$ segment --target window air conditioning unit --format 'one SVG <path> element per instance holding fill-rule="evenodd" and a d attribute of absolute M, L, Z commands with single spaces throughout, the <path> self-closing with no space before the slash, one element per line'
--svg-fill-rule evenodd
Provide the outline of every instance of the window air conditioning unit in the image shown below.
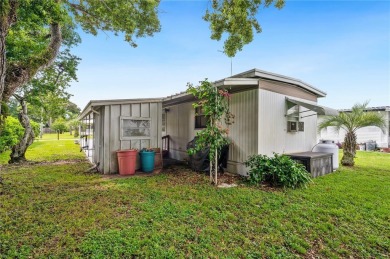
<path fill-rule="evenodd" d="M 290 132 L 297 132 L 298 130 L 298 122 L 296 121 L 288 121 L 287 124 L 287 131 Z"/>
<path fill-rule="evenodd" d="M 300 131 L 303 132 L 304 130 L 304 122 L 292 121 L 288 121 L 287 124 L 287 131 L 290 132 L 296 132 Z"/>
<path fill-rule="evenodd" d="M 298 131 L 299 131 L 303 132 L 304 130 L 304 122 L 298 122 Z"/>

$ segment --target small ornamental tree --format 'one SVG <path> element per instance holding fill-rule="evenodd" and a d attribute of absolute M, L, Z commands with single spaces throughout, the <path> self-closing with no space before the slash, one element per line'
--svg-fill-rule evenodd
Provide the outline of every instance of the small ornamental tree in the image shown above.
<path fill-rule="evenodd" d="M 369 126 L 375 126 L 379 128 L 384 132 L 386 125 L 385 118 L 380 114 L 375 112 L 371 112 L 367 111 L 368 101 L 361 104 L 357 103 L 352 107 L 351 111 L 345 112 L 341 112 L 335 116 L 328 116 L 318 125 L 318 129 L 321 130 L 326 128 L 332 126 L 338 131 L 341 129 L 345 130 L 346 134 L 345 135 L 343 149 L 343 156 L 340 163 L 344 166 L 354 166 L 354 157 L 355 159 L 357 140 L 356 131 L 361 128 Z"/>
<path fill-rule="evenodd" d="M 68 128 L 66 122 L 63 118 L 59 118 L 51 125 L 51 129 L 55 130 L 57 133 L 57 138 L 59 141 L 59 134 L 62 134 L 63 132 L 68 130 Z"/>
<path fill-rule="evenodd" d="M 218 153 L 221 151 L 222 147 L 229 144 L 228 135 L 228 129 L 226 126 L 233 123 L 234 115 L 231 114 L 229 108 L 229 101 L 230 95 L 227 90 L 219 89 L 206 79 L 201 81 L 199 86 L 195 87 L 191 84 L 187 84 L 187 92 L 196 97 L 197 102 L 193 103 L 193 108 L 201 107 L 205 116 L 208 119 L 206 128 L 197 133 L 197 139 L 194 148 L 188 150 L 189 155 L 192 155 L 199 151 L 208 147 L 210 148 L 209 156 L 210 166 L 210 182 L 216 185 L 218 184 L 217 174 L 218 172 Z"/>

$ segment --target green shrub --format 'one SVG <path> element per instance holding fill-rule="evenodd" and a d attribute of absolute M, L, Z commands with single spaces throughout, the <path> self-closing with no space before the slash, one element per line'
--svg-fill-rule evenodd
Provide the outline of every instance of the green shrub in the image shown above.
<path fill-rule="evenodd" d="M 35 137 L 38 137 L 40 133 L 40 127 L 39 123 L 38 123 L 34 121 L 30 120 L 31 125 L 33 129 Z"/>
<path fill-rule="evenodd" d="M 24 134 L 24 129 L 17 118 L 10 116 L 9 115 L 6 119 L 2 129 L 3 129 L 0 136 L 0 153 L 5 151 L 11 149 L 12 146 L 16 145 L 23 136 Z M 35 136 L 39 136 L 40 128 L 39 124 L 31 120 L 30 121 L 31 125 L 33 129 Z"/>
<path fill-rule="evenodd" d="M 14 145 L 16 145 L 23 136 L 24 132 L 24 129 L 18 120 L 19 119 L 9 116 L 5 119 L 5 120 L 0 137 L 0 152 L 2 152 L 9 149 Z"/>
<path fill-rule="evenodd" d="M 306 186 L 307 183 L 311 182 L 311 178 L 309 174 L 303 165 L 296 162 L 287 156 L 274 153 L 274 157 L 268 157 L 264 155 L 256 155 L 250 156 L 248 160 L 244 164 L 250 168 L 248 181 L 252 184 L 258 185 L 263 182 L 267 182 L 273 186 L 278 186 L 291 188 L 295 188 L 303 186 Z"/>

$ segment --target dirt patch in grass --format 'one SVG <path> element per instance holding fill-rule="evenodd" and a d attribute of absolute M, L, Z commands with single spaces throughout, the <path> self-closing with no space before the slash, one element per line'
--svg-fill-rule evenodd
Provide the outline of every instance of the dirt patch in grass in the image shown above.
<path fill-rule="evenodd" d="M 0 169 L 5 168 L 3 169 L 9 168 L 28 167 L 28 166 L 37 165 L 58 165 L 75 164 L 88 161 L 85 159 L 75 159 L 71 160 L 66 160 L 46 161 L 27 161 L 19 163 L 9 164 L 0 165 Z"/>
<path fill-rule="evenodd" d="M 171 183 L 176 184 L 206 184 L 209 180 L 209 176 L 208 172 L 204 173 L 195 172 L 190 169 L 187 166 L 181 165 L 170 166 L 170 167 L 163 170 L 162 173 L 168 176 Z M 218 173 L 218 185 L 223 183 L 228 184 L 243 184 L 243 177 L 239 175 L 235 174 L 227 173 Z"/>
<path fill-rule="evenodd" d="M 167 175 L 171 184 L 179 185 L 180 184 L 186 185 L 203 184 L 209 184 L 209 172 L 202 173 L 193 171 L 185 165 L 173 165 L 166 168 L 160 173 Z M 247 186 L 246 178 L 243 176 L 226 172 L 224 173 L 218 173 L 218 185 L 230 185 L 243 186 Z M 275 187 L 268 184 L 262 184 L 256 188 L 263 191 L 270 192 L 280 192 L 284 190 L 281 188 Z"/>

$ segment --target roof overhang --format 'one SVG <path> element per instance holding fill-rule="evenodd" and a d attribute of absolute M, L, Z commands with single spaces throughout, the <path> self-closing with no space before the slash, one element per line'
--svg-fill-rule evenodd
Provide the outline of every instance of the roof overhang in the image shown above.
<path fill-rule="evenodd" d="M 229 89 L 229 92 L 232 93 L 257 88 L 259 83 L 258 79 L 252 78 L 224 78 L 226 79 L 219 80 L 212 83 L 215 87 L 222 89 Z M 197 100 L 193 95 L 186 92 L 182 92 L 177 94 L 163 98 L 163 107 L 167 107 L 178 104 L 188 102 L 193 102 Z"/>
<path fill-rule="evenodd" d="M 372 111 L 390 111 L 390 106 L 379 106 L 377 107 L 367 107 L 367 108 L 363 110 L 367 112 Z M 351 112 L 351 109 L 339 109 L 340 112 Z"/>
<path fill-rule="evenodd" d="M 306 108 L 317 113 L 317 115 L 335 116 L 339 114 L 340 113 L 336 110 L 328 107 L 317 105 L 317 104 L 301 100 L 293 99 L 295 98 L 286 97 L 287 107 L 289 109 L 296 105 L 298 105 Z"/>
<path fill-rule="evenodd" d="M 324 97 L 326 96 L 326 92 L 320 90 L 309 84 L 298 79 L 286 76 L 279 74 L 273 73 L 258 69 L 253 69 L 236 75 L 234 75 L 230 78 L 262 78 L 291 84 L 296 85 L 300 87 L 313 93 L 319 97 Z"/>
<path fill-rule="evenodd" d="M 140 98 L 138 99 L 124 99 L 104 100 L 91 100 L 82 111 L 78 117 L 78 120 L 80 120 L 87 116 L 91 113 L 99 113 L 95 110 L 102 106 L 109 105 L 129 104 L 138 103 L 149 103 L 162 102 L 163 98 Z"/>

